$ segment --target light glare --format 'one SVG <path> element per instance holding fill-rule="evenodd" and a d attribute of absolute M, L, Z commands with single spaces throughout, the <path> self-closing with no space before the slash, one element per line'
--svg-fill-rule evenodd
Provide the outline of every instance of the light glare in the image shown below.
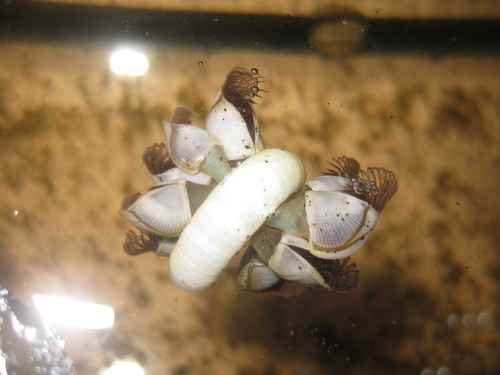
<path fill-rule="evenodd" d="M 144 75 L 148 71 L 149 67 L 149 61 L 143 53 L 139 52 L 129 49 L 122 49 L 112 53 L 109 62 L 111 70 L 115 73 L 119 75 L 137 76 Z"/>
<path fill-rule="evenodd" d="M 145 373 L 144 369 L 138 364 L 134 362 L 121 361 L 117 361 L 111 365 L 108 369 L 103 372 L 102 371 L 102 375 L 144 375 Z"/>
<path fill-rule="evenodd" d="M 43 295 L 39 294 L 34 294 L 33 301 L 35 306 L 40 311 L 45 322 L 52 325 L 61 325 L 89 329 L 104 329 L 112 327 L 114 323 L 114 309 L 108 306 L 90 303 Z"/>

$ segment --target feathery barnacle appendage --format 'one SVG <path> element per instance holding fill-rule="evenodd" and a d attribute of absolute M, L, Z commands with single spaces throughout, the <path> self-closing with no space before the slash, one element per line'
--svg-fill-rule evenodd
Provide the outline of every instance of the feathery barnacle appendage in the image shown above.
<path fill-rule="evenodd" d="M 154 145 L 149 147 L 144 151 L 143 156 L 143 161 L 147 168 L 149 172 L 153 175 L 158 175 L 170 169 L 175 167 L 174 163 L 168 155 L 166 147 L 164 143 L 159 144 L 155 143 Z"/>
<path fill-rule="evenodd" d="M 328 162 L 332 168 L 327 170 L 324 174 L 329 175 L 345 177 L 350 179 L 358 177 L 360 170 L 360 166 L 358 162 L 353 158 L 349 158 L 345 156 L 337 159 L 332 158 L 334 162 Z"/>
<path fill-rule="evenodd" d="M 149 252 L 157 252 L 158 247 L 159 243 L 159 237 L 151 233 L 140 231 L 140 236 L 134 231 L 130 230 L 126 235 L 126 239 L 123 245 L 124 251 L 131 255 L 138 255 L 143 254 Z"/>
<path fill-rule="evenodd" d="M 298 254 L 312 266 L 321 276 L 326 284 L 332 289 L 340 293 L 347 293 L 358 286 L 359 278 L 359 272 L 356 268 L 356 263 L 349 264 L 350 257 L 346 257 L 342 259 L 325 259 L 319 258 L 311 254 L 309 251 L 293 245 L 289 245 L 289 247 Z"/>
<path fill-rule="evenodd" d="M 179 106 L 174 112 L 172 116 L 171 122 L 177 124 L 192 124 L 193 121 L 196 114 L 187 108 L 182 106 Z"/>
<path fill-rule="evenodd" d="M 225 81 L 221 89 L 222 94 L 241 114 L 247 126 L 247 128 L 252 139 L 255 143 L 255 135 L 254 112 L 252 105 L 256 103 L 252 100 L 255 96 L 260 98 L 259 92 L 264 90 L 259 89 L 259 83 L 263 82 L 261 77 L 255 68 L 251 71 L 242 67 L 238 67 L 234 69 L 226 76 Z"/>
<path fill-rule="evenodd" d="M 361 180 L 373 182 L 376 188 L 367 192 L 366 201 L 379 212 L 381 212 L 387 203 L 397 191 L 398 187 L 398 180 L 394 173 L 383 168 L 371 167 L 366 171 L 361 171 Z"/>
<path fill-rule="evenodd" d="M 351 181 L 343 187 L 341 191 L 354 196 L 367 202 L 379 212 L 382 210 L 397 190 L 398 186 L 397 178 L 394 173 L 383 168 L 371 167 L 365 171 L 360 169 L 359 163 L 355 159 L 344 156 L 341 158 L 333 159 L 333 162 L 328 162 L 331 167 L 323 174 L 328 175 L 346 177 Z"/>

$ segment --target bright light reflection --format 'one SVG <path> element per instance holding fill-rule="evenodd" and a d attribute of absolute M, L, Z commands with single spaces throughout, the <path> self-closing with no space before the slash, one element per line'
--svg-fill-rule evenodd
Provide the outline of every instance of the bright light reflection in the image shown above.
<path fill-rule="evenodd" d="M 144 75 L 148 71 L 149 67 L 149 60 L 143 53 L 139 52 L 129 49 L 122 49 L 117 51 L 116 51 L 111 54 L 109 62 L 111 70 L 115 73 L 121 75 L 137 76 Z"/>
<path fill-rule="evenodd" d="M 34 294 L 33 301 L 35 306 L 40 311 L 45 322 L 54 325 L 62 325 L 80 328 L 91 329 L 103 329 L 112 327 L 114 323 L 114 309 L 109 306 L 77 301 L 68 299 L 43 295 L 39 294 Z"/>
<path fill-rule="evenodd" d="M 113 362 L 112 366 L 103 372 L 99 373 L 102 375 L 144 375 L 145 373 L 144 369 L 138 364 L 134 362 L 118 361 L 114 363 Z"/>

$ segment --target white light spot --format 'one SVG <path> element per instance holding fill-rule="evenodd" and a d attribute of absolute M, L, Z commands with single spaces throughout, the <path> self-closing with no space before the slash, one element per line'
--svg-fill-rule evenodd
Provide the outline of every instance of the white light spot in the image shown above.
<path fill-rule="evenodd" d="M 145 373 L 144 369 L 138 364 L 134 362 L 121 361 L 117 361 L 112 364 L 109 368 L 104 371 L 100 372 L 101 375 L 144 375 Z"/>
<path fill-rule="evenodd" d="M 61 325 L 89 329 L 104 329 L 112 327 L 114 323 L 114 309 L 108 306 L 90 303 L 43 295 L 39 294 L 34 294 L 33 301 L 35 306 L 41 313 L 44 321 L 52 325 Z"/>
<path fill-rule="evenodd" d="M 18 216 L 19 212 L 18 210 L 13 210 L 12 213 L 14 217 Z"/>
<path fill-rule="evenodd" d="M 139 52 L 129 49 L 122 49 L 112 53 L 109 61 L 110 67 L 113 72 L 119 75 L 137 76 L 144 75 L 148 71 L 149 67 L 149 61 L 143 53 Z"/>

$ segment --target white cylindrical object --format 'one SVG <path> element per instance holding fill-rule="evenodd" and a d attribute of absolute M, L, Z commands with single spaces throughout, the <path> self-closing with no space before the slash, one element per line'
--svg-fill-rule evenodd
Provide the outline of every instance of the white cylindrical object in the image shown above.
<path fill-rule="evenodd" d="M 170 277 L 174 284 L 183 289 L 194 292 L 201 292 L 210 288 L 216 281 L 233 256 L 246 245 L 253 234 L 259 229 L 266 219 L 287 197 L 303 186 L 305 179 L 305 170 L 300 160 L 292 153 L 283 149 L 267 149 L 249 158 L 231 172 L 213 191 L 192 217 L 190 222 L 183 231 L 171 255 L 170 262 Z"/>

